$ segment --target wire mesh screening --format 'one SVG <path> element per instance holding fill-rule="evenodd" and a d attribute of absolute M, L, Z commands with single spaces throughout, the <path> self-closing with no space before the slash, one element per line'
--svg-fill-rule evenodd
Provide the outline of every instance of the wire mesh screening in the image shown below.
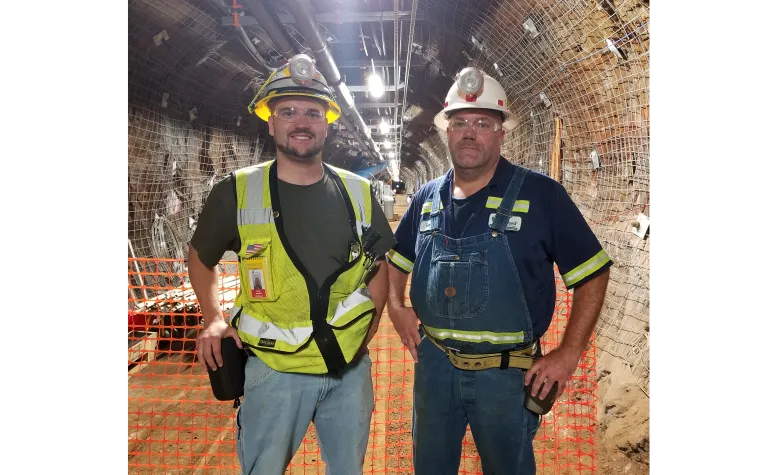
<path fill-rule="evenodd" d="M 128 257 L 151 257 L 174 260 L 156 262 L 161 275 L 148 277 L 141 295 L 154 296 L 154 285 L 179 284 L 178 278 L 161 272 L 178 272 L 183 269 L 189 243 L 201 210 L 213 185 L 233 170 L 260 162 L 265 143 L 258 133 L 258 125 L 247 113 L 245 106 L 264 79 L 264 75 L 241 59 L 243 48 L 230 31 L 220 28 L 220 16 L 209 2 L 195 2 L 130 0 L 129 5 L 128 158 Z"/>
<path fill-rule="evenodd" d="M 415 114 L 406 114 L 401 175 L 409 192 L 446 171 L 450 164 L 445 134 L 431 130 L 431 118 L 441 106 L 454 74 L 467 65 L 479 66 L 501 82 L 522 125 L 507 135 L 501 153 L 510 161 L 554 177 L 565 186 L 615 263 L 597 333 L 596 346 L 603 352 L 629 363 L 644 391 L 648 385 L 649 240 L 633 235 L 633 221 L 640 211 L 649 217 L 649 9 L 647 1 L 571 0 L 557 2 L 490 0 L 479 2 L 421 0 L 418 8 L 427 18 L 416 23 L 412 56 L 422 59 L 410 71 L 408 99 Z M 130 406 L 129 461 L 131 473 L 238 473 L 233 440 L 233 410 L 212 398 L 205 374 L 194 364 L 194 334 L 202 323 L 185 272 L 186 246 L 212 184 L 236 168 L 275 158 L 265 147 L 263 126 L 245 115 L 245 106 L 267 76 L 231 29 L 222 27 L 222 12 L 209 0 L 129 0 L 129 141 L 128 278 Z M 372 347 L 377 397 L 365 473 L 410 473 L 410 424 L 412 368 L 386 316 Z M 536 445 L 538 466 L 546 473 L 590 473 L 594 472 L 595 346 L 591 345 L 565 396 L 541 427 Z M 288 473 L 321 473 L 323 466 L 313 428 L 293 461 Z M 281 58 L 259 25 L 245 27 L 256 48 L 274 64 Z M 543 348 L 560 338 L 570 300 L 559 282 L 558 316 Z M 465 443 L 461 473 L 480 473 L 479 460 L 469 432 Z M 231 282 L 222 280 L 222 301 L 235 297 Z M 344 42 L 343 30 L 329 25 L 321 30 Z M 222 279 L 232 278 L 237 269 L 231 264 L 221 266 Z M 287 33 L 300 42 L 304 40 L 294 26 L 286 25 Z M 407 30 L 408 20 L 399 22 L 398 31 Z M 400 10 L 410 9 L 410 2 L 401 1 Z M 279 2 L 269 2 L 282 14 Z M 145 302 L 167 299 L 162 305 Z"/>
<path fill-rule="evenodd" d="M 166 262 L 173 269 L 172 260 L 129 258 L 130 276 L 143 282 L 179 281 L 179 285 L 159 285 L 129 286 L 132 294 L 151 290 L 155 298 L 130 297 L 134 311 L 129 312 L 129 384 L 128 461 L 130 473 L 240 473 L 235 448 L 235 411 L 231 402 L 218 401 L 213 397 L 207 376 L 195 359 L 195 338 L 203 322 L 195 296 L 185 273 L 159 272 L 160 263 Z M 413 473 L 411 428 L 413 364 L 385 312 L 379 331 L 370 345 L 375 403 L 363 473 Z M 596 409 L 597 395 L 595 346 L 592 340 L 566 390 L 551 412 L 544 417 L 534 443 L 534 450 L 539 474 L 594 473 L 596 468 Z M 287 470 L 286 474 L 323 474 L 324 467 L 314 427 L 311 426 Z M 558 278 L 558 298 L 552 326 L 541 342 L 544 352 L 553 349 L 560 340 L 570 313 L 571 296 Z M 239 284 L 238 274 L 229 272 L 232 263 L 221 263 L 220 267 L 219 298 L 225 314 L 232 308 Z M 463 442 L 460 474 L 482 474 L 479 456 L 469 429 Z"/>

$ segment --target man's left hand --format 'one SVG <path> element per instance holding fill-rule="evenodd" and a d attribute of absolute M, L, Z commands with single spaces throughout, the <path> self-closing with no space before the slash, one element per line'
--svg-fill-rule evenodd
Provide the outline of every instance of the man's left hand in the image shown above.
<path fill-rule="evenodd" d="M 525 378 L 525 385 L 528 386 L 532 383 L 531 392 L 535 397 L 543 398 L 547 395 L 555 382 L 558 382 L 558 390 L 555 399 L 558 399 L 562 394 L 565 388 L 567 380 L 571 377 L 577 368 L 581 353 L 560 348 L 556 348 L 536 361 L 526 373 Z"/>

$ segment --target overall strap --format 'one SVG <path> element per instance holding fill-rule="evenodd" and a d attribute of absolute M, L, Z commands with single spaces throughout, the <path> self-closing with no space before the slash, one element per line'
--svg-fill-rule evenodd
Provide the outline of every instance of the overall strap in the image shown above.
<path fill-rule="evenodd" d="M 432 208 L 430 214 L 430 228 L 432 231 L 440 229 L 440 220 L 442 212 L 441 199 L 440 195 L 440 191 L 447 177 L 447 173 L 437 184 L 433 191 L 432 198 L 431 196 Z"/>
<path fill-rule="evenodd" d="M 509 221 L 512 215 L 512 211 L 525 178 L 530 170 L 523 167 L 517 167 L 514 175 L 505 193 L 500 205 L 497 209 L 493 216 L 489 227 L 494 230 L 503 232 L 506 228 Z"/>

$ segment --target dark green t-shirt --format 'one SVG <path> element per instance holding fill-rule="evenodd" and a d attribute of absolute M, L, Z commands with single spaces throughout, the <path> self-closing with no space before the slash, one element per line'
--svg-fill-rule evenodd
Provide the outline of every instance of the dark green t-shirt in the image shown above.
<path fill-rule="evenodd" d="M 311 185 L 294 185 L 278 179 L 278 193 L 286 236 L 290 245 L 319 286 L 348 260 L 349 246 L 354 236 L 347 209 L 340 189 L 325 167 L 325 172 L 322 179 Z M 200 216 L 191 244 L 197 251 L 202 262 L 210 268 L 219 262 L 226 251 L 239 252 L 241 246 L 236 217 L 237 204 L 233 177 L 229 175 L 213 187 Z M 396 242 L 390 226 L 378 202 L 372 197 L 372 228 L 382 236 L 373 248 L 376 254 L 383 256 Z"/>

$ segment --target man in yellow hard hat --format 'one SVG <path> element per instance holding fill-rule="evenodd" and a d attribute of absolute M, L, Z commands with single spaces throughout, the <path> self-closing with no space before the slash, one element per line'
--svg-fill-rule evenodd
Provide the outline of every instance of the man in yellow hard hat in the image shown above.
<path fill-rule="evenodd" d="M 221 339 L 229 337 L 248 352 L 242 403 L 237 414 L 236 446 L 243 474 L 282 475 L 302 440 L 311 421 L 316 426 L 322 456 L 331 474 L 361 474 L 374 400 L 367 346 L 378 326 L 387 291 L 387 268 L 380 259 L 394 243 L 393 233 L 366 179 L 322 162 L 321 153 L 329 124 L 338 119 L 341 113 L 325 81 L 308 56 L 299 54 L 271 75 L 249 106 L 249 110 L 267 123 L 277 146 L 277 159 L 235 171 L 212 189 L 190 244 L 189 263 L 190 279 L 201 305 L 205 326 L 197 340 L 198 357 L 203 368 L 215 370 L 222 366 Z M 238 253 L 240 287 L 229 320 L 225 320 L 219 305 L 216 267 L 226 250 Z M 261 289 L 254 290 L 253 276 L 259 276 Z"/>
<path fill-rule="evenodd" d="M 457 474 L 460 461 L 462 440 L 469 424 L 485 474 L 529 475 L 536 472 L 532 443 L 542 418 L 574 372 L 601 310 L 612 262 L 563 187 L 554 179 L 508 162 L 499 154 L 504 136 L 517 123 L 508 110 L 507 97 L 499 82 L 476 68 L 465 68 L 446 96 L 443 110 L 434 118 L 435 125 L 446 132 L 453 167 L 446 174 L 424 185 L 414 196 L 395 233 L 397 243 L 388 255 L 390 286 L 389 315 L 402 341 L 416 361 L 414 383 L 414 474 Z M 570 317 L 561 346 L 541 357 L 539 341 L 552 321 L 555 296 L 554 262 L 568 289 L 575 289 Z M 405 283 L 412 272 L 410 295 L 412 307 L 404 306 Z"/>

